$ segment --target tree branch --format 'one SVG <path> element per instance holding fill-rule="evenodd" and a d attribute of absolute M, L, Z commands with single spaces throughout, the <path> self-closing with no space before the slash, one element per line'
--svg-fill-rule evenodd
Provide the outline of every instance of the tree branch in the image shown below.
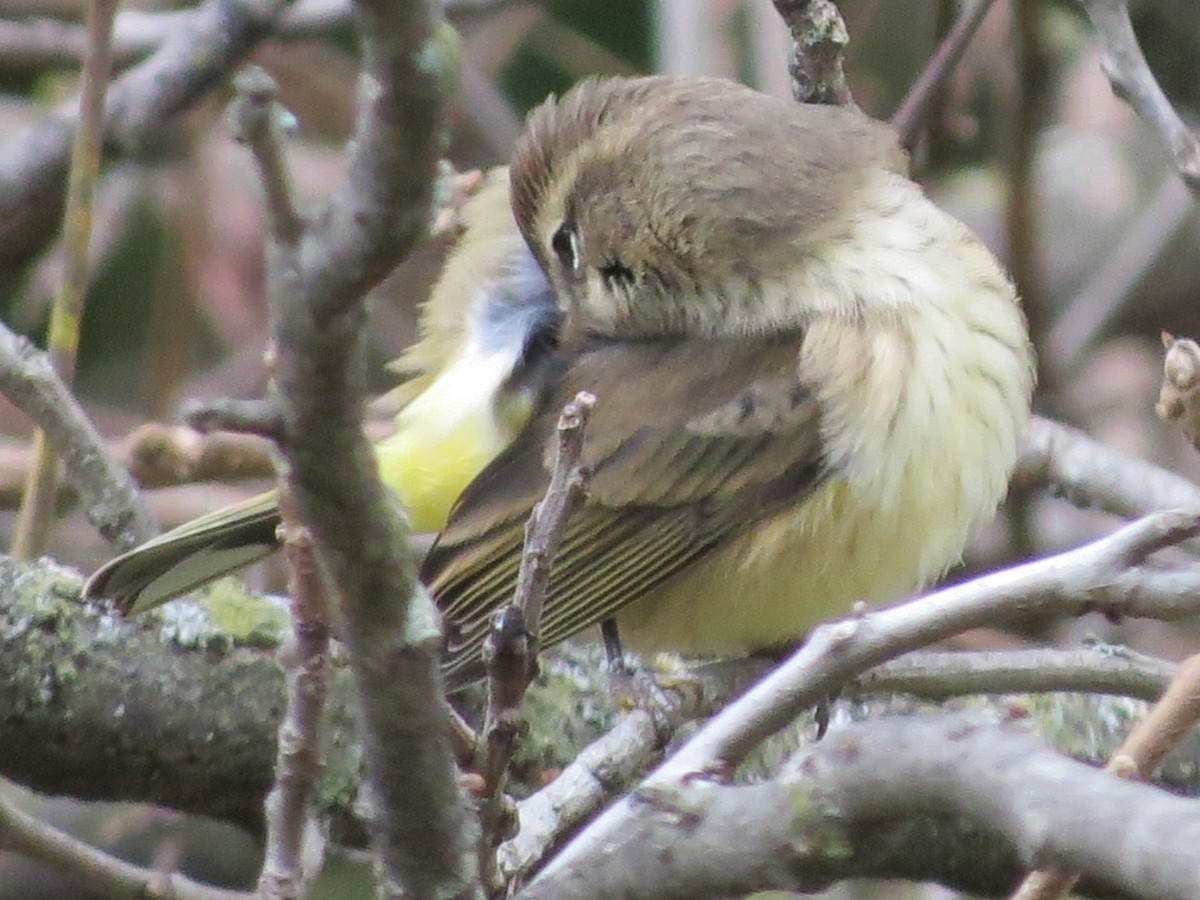
<path fill-rule="evenodd" d="M 122 549 L 128 549 L 154 536 L 158 528 L 130 476 L 109 458 L 103 441 L 51 364 L 47 355 L 0 324 L 0 391 L 46 432 L 65 468 L 67 478 L 82 499 L 88 519 L 106 538 Z"/>
<path fill-rule="evenodd" d="M 282 0 L 206 0 L 186 25 L 173 32 L 152 57 L 114 81 L 108 93 L 106 136 L 110 144 L 132 154 L 160 135 L 164 126 L 219 84 L 261 40 L 267 37 Z M 73 103 L 59 107 L 31 130 L 0 146 L 0 297 L 7 294 L 19 278 L 23 269 L 53 239 L 61 224 L 69 154 L 77 119 Z"/>
<path fill-rule="evenodd" d="M 940 590 L 916 601 L 817 627 L 802 648 L 740 699 L 712 719 L 703 729 L 648 777 L 639 791 L 675 791 L 697 777 L 722 776 L 732 771 L 752 749 L 809 706 L 836 692 L 846 680 L 888 659 L 970 628 L 1012 624 L 1038 608 L 1045 610 L 1048 596 L 1059 615 L 1076 615 L 1093 608 L 1089 594 L 1131 566 L 1137 566 L 1155 551 L 1200 534 L 1200 511 L 1170 511 L 1152 515 L 1081 548 Z M 610 845 L 637 814 L 637 795 L 615 803 L 583 832 L 555 859 L 554 867 L 576 867 Z M 1131 606 L 1122 611 L 1136 615 L 1138 610 Z"/>
<path fill-rule="evenodd" d="M 978 871 L 987 868 L 977 849 L 957 865 L 934 851 L 899 857 L 891 851 L 900 832 L 896 824 L 920 815 L 971 826 L 1013 848 L 1007 867 L 1019 859 L 1062 863 L 1088 873 L 1095 883 L 1149 900 L 1183 900 L 1200 894 L 1200 882 L 1192 862 L 1200 831 L 1200 813 L 1193 802 L 1147 786 L 1116 780 L 1060 755 L 1017 727 L 981 722 L 978 716 L 897 717 L 833 730 L 824 740 L 796 754 L 777 778 L 758 785 L 732 786 L 701 776 L 684 783 L 640 787 L 622 829 L 609 835 L 602 853 L 564 853 L 520 896 L 521 900 L 591 898 L 598 883 L 615 896 L 666 898 L 737 895 L 772 888 L 812 891 L 840 878 L 862 875 L 936 880 L 966 888 L 995 890 L 996 882 L 980 884 Z M 686 828 L 688 840 L 679 841 L 679 828 Z"/>
<path fill-rule="evenodd" d="M 380 895 L 471 897 L 477 892 L 473 841 L 449 743 L 440 672 L 438 620 L 431 601 L 417 582 L 404 521 L 380 483 L 373 450 L 362 431 L 366 368 L 364 352 L 365 294 L 426 234 L 444 128 L 442 86 L 456 65 L 454 38 L 433 0 L 397 6 L 384 0 L 363 0 L 355 4 L 362 68 L 348 177 L 323 209 L 301 227 L 284 209 L 295 209 L 280 178 L 267 185 L 272 233 L 268 253 L 268 291 L 276 351 L 273 386 L 282 417 L 286 484 L 302 522 L 312 531 L 316 560 L 332 585 L 358 699 L 373 845 L 380 863 Z M 281 165 L 282 154 L 274 154 L 269 170 Z"/>

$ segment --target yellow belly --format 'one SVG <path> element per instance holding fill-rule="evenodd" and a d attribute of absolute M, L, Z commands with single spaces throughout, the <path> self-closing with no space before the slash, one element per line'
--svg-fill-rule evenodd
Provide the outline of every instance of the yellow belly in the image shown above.
<path fill-rule="evenodd" d="M 936 578 L 958 559 L 972 531 L 990 517 L 1003 496 L 1028 417 L 1033 378 L 1029 339 L 1011 286 L 985 248 L 958 223 L 926 203 L 896 203 L 892 220 L 866 218 L 861 245 L 879 248 L 873 267 L 863 269 L 853 253 L 843 260 L 831 254 L 828 271 L 815 273 L 813 284 L 794 287 L 813 303 L 831 285 L 844 296 L 891 297 L 891 305 L 871 317 L 817 317 L 806 333 L 800 368 L 820 390 L 825 451 L 834 476 L 796 507 L 774 516 L 631 605 L 617 617 L 624 637 L 636 649 L 670 649 L 690 656 L 739 654 L 796 640 L 821 621 L 847 613 L 854 601 L 883 602 L 902 598 Z M 917 188 L 897 182 L 894 189 L 909 200 Z"/>

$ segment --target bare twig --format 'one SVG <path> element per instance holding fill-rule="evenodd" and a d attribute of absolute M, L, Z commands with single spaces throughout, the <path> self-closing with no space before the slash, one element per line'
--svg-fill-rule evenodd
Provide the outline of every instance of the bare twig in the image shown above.
<path fill-rule="evenodd" d="M 950 32 L 940 44 L 922 72 L 892 117 L 889 123 L 897 130 L 902 145 L 911 152 L 926 124 L 933 99 L 948 80 L 992 5 L 993 0 L 970 0 Z"/>
<path fill-rule="evenodd" d="M 195 405 L 190 404 L 183 410 L 183 417 L 189 426 L 203 433 L 221 430 L 263 437 L 278 443 L 285 435 L 283 415 L 277 403 L 271 399 L 248 399 L 222 398 Z"/>
<path fill-rule="evenodd" d="M 1090 19 L 1100 39 L 1104 53 L 1103 68 L 1116 94 L 1126 101 L 1149 126 L 1154 129 L 1172 155 L 1179 173 L 1194 195 L 1200 195 L 1200 141 L 1178 115 L 1151 72 L 1136 38 L 1126 0 L 1078 0 Z"/>
<path fill-rule="evenodd" d="M 43 863 L 91 890 L 113 897 L 153 900 L 253 900 L 255 895 L 203 886 L 179 874 L 168 874 L 130 864 L 103 852 L 19 810 L 7 799 L 0 797 L 0 847 Z"/>
<path fill-rule="evenodd" d="M 569 517 L 586 497 L 591 474 L 581 461 L 587 423 L 596 398 L 582 391 L 562 411 L 557 425 L 558 441 L 550 482 L 542 500 L 535 506 L 526 525 L 524 544 L 513 602 L 498 612 L 484 647 L 488 672 L 488 701 L 479 749 L 483 756 L 478 765 L 483 774 L 485 794 L 480 815 L 482 828 L 481 863 L 485 884 L 491 883 L 495 867 L 494 850 L 503 837 L 506 773 L 520 735 L 526 728 L 523 709 L 524 694 L 536 672 L 541 613 L 550 572 Z"/>
<path fill-rule="evenodd" d="M 1059 372 L 1066 374 L 1076 370 L 1084 354 L 1102 335 L 1105 329 L 1122 308 L 1132 300 L 1136 286 L 1171 244 L 1172 240 L 1189 219 L 1194 209 L 1193 195 L 1172 175 L 1164 179 L 1157 192 L 1126 231 L 1119 242 L 1103 259 L 1049 328 L 1042 351 Z"/>
<path fill-rule="evenodd" d="M 1158 510 L 1184 505 L 1200 507 L 1200 488 L 1184 477 L 1113 449 L 1072 428 L 1042 417 L 1034 417 L 1025 440 L 1015 479 L 1022 485 L 1043 485 L 1082 508 L 1097 508 L 1127 518 L 1134 518 Z"/>
<path fill-rule="evenodd" d="M 1134 728 L 1103 770 L 1120 778 L 1144 780 L 1162 763 L 1168 753 L 1200 719 L 1200 655 L 1194 655 L 1182 665 L 1163 697 Z M 1030 874 L 1012 895 L 1012 900 L 1053 900 L 1066 895 L 1079 880 L 1079 873 L 1064 869 L 1043 869 Z"/>
<path fill-rule="evenodd" d="M 282 548 L 288 564 L 292 617 L 291 639 L 281 645 L 278 655 L 286 677 L 287 705 L 279 728 L 274 783 L 265 803 L 266 842 L 258 889 L 264 900 L 297 900 L 308 895 L 307 886 L 320 867 L 306 864 L 306 841 L 324 840 L 313 818 L 312 805 L 322 768 L 321 725 L 333 673 L 329 660 L 331 612 L 324 583 L 313 559 L 311 534 L 298 521 L 286 490 L 280 490 Z"/>
<path fill-rule="evenodd" d="M 1026 650 L 975 652 L 916 651 L 871 669 L 855 680 L 854 691 L 875 693 L 902 693 L 936 701 L 966 695 L 1065 691 L 1128 696 L 1146 700 L 1158 699 L 1177 670 L 1175 665 L 1120 648 L 1106 649 L 1085 648 L 1071 649 L 1038 648 Z"/>
<path fill-rule="evenodd" d="M 93 0 L 87 6 L 88 51 L 83 66 L 78 125 L 72 151 L 64 227 L 65 260 L 62 284 L 52 306 L 47 343 L 51 364 L 68 387 L 73 382 L 86 287 L 89 279 L 89 252 L 94 194 L 99 170 L 106 93 L 110 76 L 112 26 L 117 4 L 116 0 Z M 40 429 L 34 435 L 35 463 L 29 473 L 13 541 L 13 554 L 19 559 L 29 559 L 42 554 L 53 521 L 59 462 L 45 432 Z"/>
<path fill-rule="evenodd" d="M 229 106 L 226 118 L 235 139 L 249 146 L 258 165 L 260 179 L 264 188 L 268 230 L 277 242 L 290 246 L 300 237 L 303 222 L 295 206 L 294 190 L 283 154 L 284 119 L 288 115 L 277 102 L 277 88 L 273 79 L 261 67 L 251 66 L 242 71 L 235 80 L 237 99 Z"/>
<path fill-rule="evenodd" d="M 83 500 L 89 521 L 109 540 L 121 548 L 129 548 L 157 534 L 157 526 L 129 475 L 110 460 L 100 437 L 51 365 L 48 357 L 29 342 L 0 326 L 0 390 L 27 415 L 44 429 L 63 462 L 68 479 Z"/>
<path fill-rule="evenodd" d="M 833 730 L 824 740 L 794 755 L 778 778 L 752 785 L 726 785 L 702 776 L 669 786 L 647 785 L 637 791 L 622 828 L 585 856 L 574 852 L 576 841 L 518 896 L 523 900 L 569 900 L 594 896 L 597 883 L 614 896 L 633 898 L 736 896 L 771 888 L 810 891 L 868 868 L 877 876 L 898 875 L 919 880 L 947 877 L 931 852 L 888 862 L 885 848 L 901 836 L 889 826 L 913 816 L 931 816 L 935 826 L 966 819 L 987 834 L 1000 835 L 1020 859 L 1055 860 L 1088 873 L 1095 883 L 1147 900 L 1189 900 L 1200 894 L 1193 849 L 1200 836 L 1200 816 L 1193 801 L 1147 786 L 1111 778 L 1047 748 L 1039 739 L 1009 724 L 997 725 L 975 715 L 895 717 Z M 977 843 L 968 868 L 954 872 L 963 888 L 995 889 L 975 881 Z M 677 840 L 681 825 L 687 829 L 687 841 Z"/>
<path fill-rule="evenodd" d="M 671 791 L 699 776 L 721 776 L 733 770 L 750 750 L 808 706 L 833 693 L 846 680 L 883 661 L 967 629 L 1015 622 L 1035 607 L 1043 608 L 1046 594 L 1058 597 L 1057 610 L 1065 615 L 1078 614 L 1092 608 L 1086 593 L 1143 561 L 1154 552 L 1200 533 L 1200 510 L 1156 513 L 1082 548 L 944 589 L 904 605 L 818 627 L 803 647 L 732 706 L 725 709 L 647 779 L 642 790 Z M 571 867 L 609 846 L 636 815 L 637 800 L 634 796 L 613 805 L 563 850 L 553 865 Z"/>
<path fill-rule="evenodd" d="M 184 25 L 174 30 L 153 56 L 115 80 L 110 88 L 106 137 L 116 146 L 134 151 L 159 135 L 165 125 L 208 93 L 268 34 L 282 0 L 205 0 Z M 65 105 L 48 116 L 33 129 L 0 147 L 0 296 L 8 292 L 28 262 L 42 250 L 58 230 L 62 219 L 65 175 L 76 122 L 74 105 Z"/>
<path fill-rule="evenodd" d="M 789 55 L 788 64 L 792 79 L 793 96 L 798 102 L 837 105 L 847 105 L 853 102 L 843 69 L 844 56 L 849 43 L 849 36 L 837 7 L 828 0 L 774 0 L 774 6 L 792 34 L 793 45 Z"/>

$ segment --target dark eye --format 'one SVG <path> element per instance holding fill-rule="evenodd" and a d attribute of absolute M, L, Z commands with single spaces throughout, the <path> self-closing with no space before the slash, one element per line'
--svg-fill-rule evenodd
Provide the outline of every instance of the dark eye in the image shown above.
<path fill-rule="evenodd" d="M 581 263 L 578 237 L 573 226 L 567 222 L 563 222 L 551 238 L 551 246 L 564 268 L 571 272 L 577 272 Z"/>

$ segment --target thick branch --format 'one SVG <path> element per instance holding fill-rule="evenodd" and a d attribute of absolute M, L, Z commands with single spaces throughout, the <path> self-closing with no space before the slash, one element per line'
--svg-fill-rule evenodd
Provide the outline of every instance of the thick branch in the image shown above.
<path fill-rule="evenodd" d="M 672 791 L 696 777 L 731 772 L 753 748 L 809 706 L 834 693 L 848 679 L 888 659 L 970 628 L 1010 624 L 1037 609 L 1045 610 L 1047 596 L 1056 598 L 1055 609 L 1062 615 L 1076 615 L 1093 608 L 1088 592 L 1102 587 L 1129 567 L 1141 564 L 1152 553 L 1200 533 L 1200 511 L 1174 511 L 1151 515 L 1105 538 L 1078 549 L 947 588 L 913 602 L 816 628 L 803 647 L 738 701 L 713 718 L 695 737 L 651 774 L 642 789 Z M 574 868 L 611 844 L 637 813 L 637 798 L 628 798 L 612 806 L 564 850 L 553 864 Z"/>
<path fill-rule="evenodd" d="M 997 883 L 981 884 L 967 864 L 955 873 L 938 853 L 894 855 L 897 823 L 921 815 L 973 825 L 985 834 L 1000 837 L 1021 860 L 1061 863 L 1085 872 L 1104 887 L 1149 900 L 1183 900 L 1200 894 L 1200 880 L 1192 863 L 1200 831 L 1200 813 L 1193 802 L 1149 787 L 1113 779 L 1060 755 L 1017 727 L 989 725 L 965 716 L 897 717 L 844 728 L 795 756 L 776 780 L 752 786 L 731 786 L 700 777 L 678 786 L 640 789 L 625 827 L 611 835 L 602 853 L 562 856 L 520 896 L 524 899 L 592 897 L 597 883 L 616 896 L 666 898 L 739 895 L 767 888 L 812 890 L 839 878 L 867 875 L 939 880 L 961 886 L 995 890 Z M 688 840 L 679 841 L 680 827 L 686 828 Z"/>
<path fill-rule="evenodd" d="M 361 431 L 366 369 L 364 349 L 365 295 L 424 235 L 431 217 L 433 184 L 443 137 L 442 83 L 454 67 L 453 38 L 432 0 L 398 6 L 385 0 L 362 0 L 354 6 L 362 57 L 357 118 L 348 178 L 294 242 L 278 227 L 268 252 L 268 288 L 276 350 L 275 387 L 283 420 L 282 450 L 287 462 L 286 482 L 302 522 L 312 531 L 316 558 L 333 586 L 358 698 L 373 842 L 380 864 L 382 896 L 469 897 L 476 894 L 473 847 L 449 742 L 439 664 L 440 635 L 434 606 L 417 583 L 405 525 L 380 482 L 372 448 Z M 278 182 L 268 188 L 277 213 L 281 209 Z"/>

